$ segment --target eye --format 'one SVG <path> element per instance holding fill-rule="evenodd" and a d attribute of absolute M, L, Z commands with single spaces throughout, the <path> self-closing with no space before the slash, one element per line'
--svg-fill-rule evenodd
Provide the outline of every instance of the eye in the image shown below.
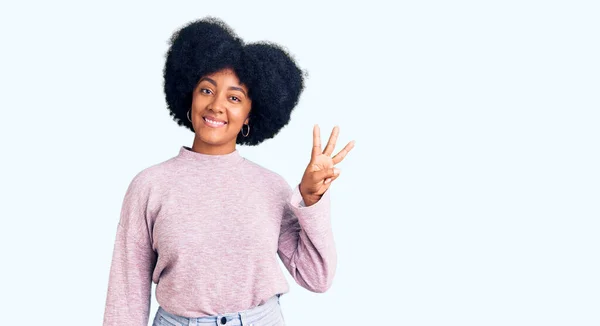
<path fill-rule="evenodd" d="M 231 96 L 230 98 L 237 102 L 240 102 L 241 101 L 238 97 L 234 96 Z"/>
<path fill-rule="evenodd" d="M 211 92 L 210 90 L 205 88 L 201 88 L 200 91 L 201 93 L 206 94 L 210 94 Z"/>

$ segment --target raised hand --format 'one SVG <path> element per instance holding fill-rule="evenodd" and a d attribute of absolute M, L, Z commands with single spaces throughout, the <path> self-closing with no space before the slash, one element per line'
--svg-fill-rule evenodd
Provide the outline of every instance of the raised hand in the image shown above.
<path fill-rule="evenodd" d="M 321 147 L 320 130 L 318 124 L 313 127 L 313 143 L 311 159 L 305 171 L 300 184 L 300 192 L 306 205 L 309 206 L 317 202 L 326 190 L 330 187 L 332 183 L 340 174 L 340 170 L 335 165 L 342 161 L 352 148 L 354 147 L 355 141 L 350 142 L 339 152 L 335 156 L 330 157 L 334 150 L 339 133 L 339 126 L 334 127 L 325 149 L 322 151 Z"/>

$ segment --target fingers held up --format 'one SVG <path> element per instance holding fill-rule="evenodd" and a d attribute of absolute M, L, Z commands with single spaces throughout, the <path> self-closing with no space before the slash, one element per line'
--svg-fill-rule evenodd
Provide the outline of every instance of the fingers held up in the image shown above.
<path fill-rule="evenodd" d="M 334 164 L 337 164 L 342 161 L 352 148 L 354 148 L 355 142 L 353 139 L 352 141 L 348 143 L 345 147 L 332 158 Z"/>
<path fill-rule="evenodd" d="M 337 140 L 339 133 L 339 126 L 335 126 L 333 129 L 327 144 L 323 152 L 324 155 L 330 156 L 333 152 L 336 145 Z"/>
<path fill-rule="evenodd" d="M 320 130 L 318 124 L 315 124 L 313 128 L 313 141 L 312 154 L 311 156 L 313 159 L 321 153 L 321 147 Z"/>

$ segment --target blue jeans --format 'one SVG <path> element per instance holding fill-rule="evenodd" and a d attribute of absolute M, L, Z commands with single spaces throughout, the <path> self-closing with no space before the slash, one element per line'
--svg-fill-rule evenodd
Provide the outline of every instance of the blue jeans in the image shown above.
<path fill-rule="evenodd" d="M 159 306 L 153 321 L 153 326 L 223 326 L 285 326 L 285 322 L 282 313 L 280 305 L 280 294 L 277 294 L 266 301 L 265 303 L 254 308 L 238 312 L 220 314 L 211 316 L 197 317 L 187 317 L 179 316 L 169 313 Z"/>

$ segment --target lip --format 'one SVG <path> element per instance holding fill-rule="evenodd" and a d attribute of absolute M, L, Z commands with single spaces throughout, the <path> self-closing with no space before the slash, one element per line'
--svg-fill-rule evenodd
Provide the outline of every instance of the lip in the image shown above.
<path fill-rule="evenodd" d="M 205 125 L 209 127 L 216 128 L 224 127 L 224 126 L 228 123 L 220 119 L 215 118 L 211 116 L 203 116 L 203 120 Z M 222 124 L 214 124 L 210 122 L 209 122 L 205 119 L 208 118 L 211 120 L 219 122 L 222 122 Z"/>

